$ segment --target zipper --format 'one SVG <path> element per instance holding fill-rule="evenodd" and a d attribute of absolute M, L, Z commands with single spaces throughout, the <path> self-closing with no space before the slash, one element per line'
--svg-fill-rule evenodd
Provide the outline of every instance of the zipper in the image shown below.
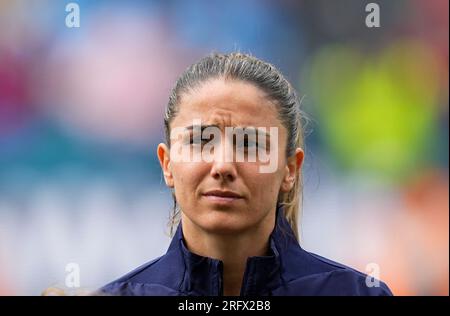
<path fill-rule="evenodd" d="M 249 261 L 250 261 L 248 257 L 246 264 L 246 269 L 245 269 L 240 292 L 240 296 L 246 296 L 247 289 L 248 285 L 248 279 L 250 272 L 250 271 L 252 268 L 252 266 Z"/>
<path fill-rule="evenodd" d="M 220 260 L 217 264 L 218 276 L 218 296 L 223 296 L 223 264 Z"/>

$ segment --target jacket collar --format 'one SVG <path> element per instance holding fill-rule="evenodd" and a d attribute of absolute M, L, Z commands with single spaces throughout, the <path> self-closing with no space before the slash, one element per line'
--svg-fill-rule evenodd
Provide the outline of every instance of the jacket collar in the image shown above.
<path fill-rule="evenodd" d="M 283 207 L 277 205 L 276 223 L 269 239 L 269 254 L 265 256 L 248 257 L 242 285 L 241 292 L 241 296 L 264 295 L 270 295 L 270 290 L 277 287 L 281 283 L 282 254 L 287 247 L 295 246 L 300 247 L 289 224 L 285 218 Z M 187 248 L 184 241 L 181 221 L 167 251 L 176 251 L 183 259 L 185 266 L 185 270 L 183 279 L 180 284 L 180 290 L 189 295 L 215 296 L 223 294 L 223 263 L 219 260 L 201 256 L 191 252 Z"/>

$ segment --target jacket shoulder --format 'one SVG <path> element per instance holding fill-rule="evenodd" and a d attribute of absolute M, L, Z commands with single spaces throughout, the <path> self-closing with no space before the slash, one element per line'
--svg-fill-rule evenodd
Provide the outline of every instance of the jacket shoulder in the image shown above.
<path fill-rule="evenodd" d="M 290 267 L 288 270 L 292 272 L 286 274 L 287 277 L 285 285 L 278 290 L 284 293 L 278 295 L 328 295 L 332 296 L 337 295 L 386 296 L 393 295 L 388 286 L 383 282 L 345 265 L 304 250 L 300 248 L 295 258 L 291 257 Z"/>
<path fill-rule="evenodd" d="M 185 265 L 174 252 L 169 252 L 164 255 L 157 258 L 146 263 L 114 281 L 102 287 L 99 291 L 99 295 L 178 295 L 179 286 L 183 279 L 184 273 L 184 269 L 179 269 Z"/>

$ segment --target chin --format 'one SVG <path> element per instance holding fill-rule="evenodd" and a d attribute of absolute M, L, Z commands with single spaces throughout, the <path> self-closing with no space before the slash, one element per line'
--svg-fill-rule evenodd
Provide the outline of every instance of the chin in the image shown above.
<path fill-rule="evenodd" d="M 233 214 L 221 211 L 222 212 L 214 211 L 210 211 L 211 213 L 205 215 L 200 219 L 198 224 L 202 227 L 202 229 L 210 233 L 221 234 L 235 234 L 246 230 L 253 225 L 247 221 L 249 220 L 237 214 Z"/>

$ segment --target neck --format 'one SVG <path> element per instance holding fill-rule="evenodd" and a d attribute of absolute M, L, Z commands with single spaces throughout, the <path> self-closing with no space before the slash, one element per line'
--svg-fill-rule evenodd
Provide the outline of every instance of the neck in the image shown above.
<path fill-rule="evenodd" d="M 226 234 L 215 234 L 214 232 L 206 231 L 193 222 L 182 213 L 182 220 L 183 236 L 187 247 L 190 251 L 198 255 L 219 260 L 223 262 L 223 294 L 226 296 L 239 296 L 248 257 L 267 255 L 269 247 L 269 238 L 275 224 L 275 212 L 271 212 L 257 226 L 245 231 Z"/>

